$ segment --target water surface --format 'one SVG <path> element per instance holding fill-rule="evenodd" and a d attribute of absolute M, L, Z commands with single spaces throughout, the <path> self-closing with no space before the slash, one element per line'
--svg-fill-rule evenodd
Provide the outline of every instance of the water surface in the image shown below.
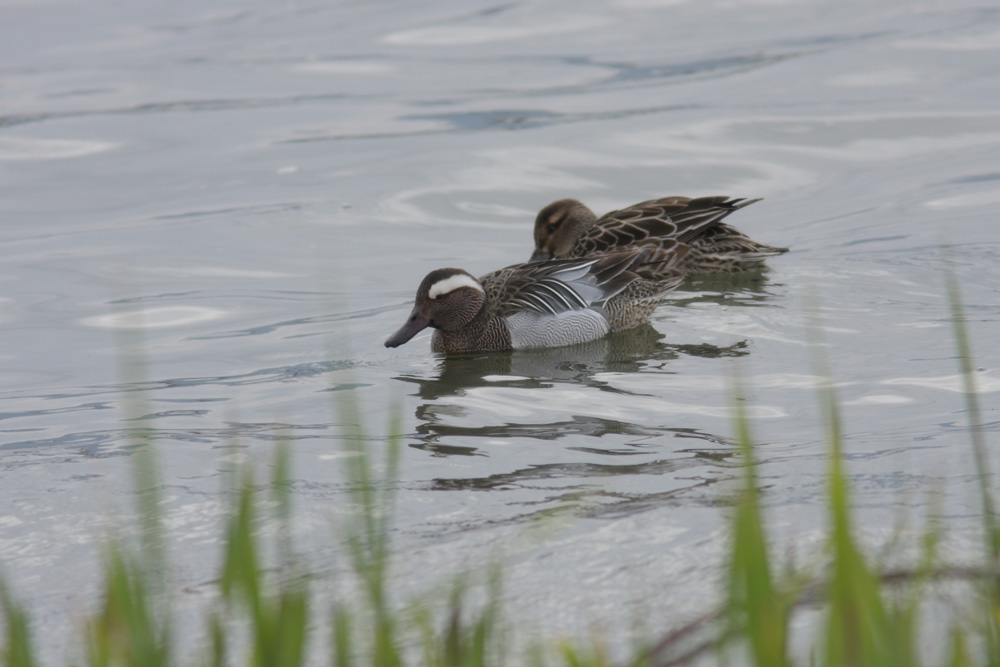
<path fill-rule="evenodd" d="M 781 539 L 807 551 L 820 541 L 824 516 L 824 445 L 804 327 L 805 309 L 817 302 L 845 416 L 846 450 L 862 530 L 878 546 L 900 514 L 918 526 L 936 491 L 956 558 L 971 557 L 978 523 L 975 484 L 943 280 L 942 244 L 950 244 L 963 286 L 989 432 L 996 433 L 1000 243 L 993 221 L 1000 198 L 999 9 L 970 2 L 615 2 L 233 3 L 16 2 L 0 2 L 0 212 L 0 314 L 5 328 L 0 383 L 0 556 L 16 590 L 31 603 L 47 659 L 61 662 L 68 634 L 95 599 L 97 546 L 132 506 L 129 429 L 155 428 L 182 605 L 201 605 L 216 566 L 223 474 L 243 457 L 266 462 L 280 438 L 292 439 L 299 547 L 330 582 L 340 568 L 328 526 L 344 513 L 343 433 L 361 424 L 374 451 L 383 450 L 395 412 L 405 435 L 395 540 L 397 588 L 403 596 L 496 557 L 507 563 L 506 602 L 525 634 L 582 635 L 603 626 L 621 649 L 631 632 L 657 634 L 711 608 L 719 593 L 717 565 L 725 555 L 725 506 L 740 480 L 729 415 L 734 367 L 743 375 L 771 521 Z M 575 348 L 449 359 L 430 355 L 427 334 L 391 351 L 381 343 L 404 320 L 419 280 L 432 268 L 461 265 L 477 275 L 528 258 L 534 213 L 554 198 L 577 197 L 599 212 L 669 194 L 764 197 L 730 219 L 756 239 L 793 250 L 751 275 L 690 279 L 646 326 Z"/>

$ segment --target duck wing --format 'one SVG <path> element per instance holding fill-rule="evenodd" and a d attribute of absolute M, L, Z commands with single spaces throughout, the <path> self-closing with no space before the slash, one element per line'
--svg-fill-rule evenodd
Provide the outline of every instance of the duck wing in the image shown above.
<path fill-rule="evenodd" d="M 690 243 L 698 254 L 706 254 L 738 258 L 746 262 L 760 261 L 768 257 L 782 254 L 788 251 L 788 248 L 772 246 L 755 241 L 730 225 L 724 223 L 715 225 Z"/>
<path fill-rule="evenodd" d="M 610 212 L 601 217 L 593 227 L 582 235 L 577 245 L 577 253 L 583 255 L 609 251 L 615 248 L 640 245 L 650 245 L 669 250 L 695 239 L 734 211 L 755 202 L 760 199 L 735 199 L 723 196 L 692 198 L 673 196 L 640 203 L 623 209 Z"/>
<path fill-rule="evenodd" d="M 530 311 L 554 315 L 569 311 L 599 307 L 642 277 L 636 271 L 641 270 L 648 258 L 655 254 L 652 249 L 609 253 L 599 257 L 565 260 L 555 260 L 516 265 L 483 277 L 479 280 L 497 305 L 497 315 L 504 317 L 520 311 Z M 663 260 L 659 256 L 655 261 Z"/>

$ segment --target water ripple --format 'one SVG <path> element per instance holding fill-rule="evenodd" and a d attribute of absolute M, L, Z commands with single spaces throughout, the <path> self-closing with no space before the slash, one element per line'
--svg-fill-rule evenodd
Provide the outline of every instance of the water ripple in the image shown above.
<path fill-rule="evenodd" d="M 108 151 L 116 147 L 115 143 L 89 140 L 47 139 L 37 139 L 20 137 L 6 136 L 0 138 L 0 161 L 21 161 L 66 159 L 87 156 Z M 4 118 L 0 116 L 0 128 L 5 125 Z"/>

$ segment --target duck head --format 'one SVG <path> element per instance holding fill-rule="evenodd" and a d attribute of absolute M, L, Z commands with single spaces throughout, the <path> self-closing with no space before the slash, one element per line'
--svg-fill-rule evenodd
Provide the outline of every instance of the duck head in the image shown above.
<path fill-rule="evenodd" d="M 430 327 L 447 332 L 458 331 L 470 323 L 481 310 L 485 302 L 485 293 L 481 284 L 470 274 L 462 269 L 444 268 L 430 272 L 423 280 L 417 290 L 414 307 L 405 324 L 385 341 L 385 346 L 395 348 L 405 343 L 425 328 Z"/>
<path fill-rule="evenodd" d="M 581 235 L 596 223 L 598 217 L 586 206 L 576 199 L 562 199 L 549 204 L 540 211 L 535 221 L 534 236 L 536 247 L 529 261 L 538 261 L 556 258 L 569 258 L 573 247 Z"/>

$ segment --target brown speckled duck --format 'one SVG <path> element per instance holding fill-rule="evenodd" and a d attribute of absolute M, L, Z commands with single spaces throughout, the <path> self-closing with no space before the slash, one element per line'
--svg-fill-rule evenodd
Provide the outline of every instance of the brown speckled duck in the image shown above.
<path fill-rule="evenodd" d="M 618 251 L 584 259 L 556 260 L 515 265 L 475 278 L 463 269 L 443 268 L 430 272 L 418 287 L 413 309 L 405 324 L 384 342 L 387 347 L 399 347 L 427 326 L 435 329 L 431 344 L 433 352 L 456 354 L 571 345 L 597 339 L 610 332 L 628 329 L 644 322 L 663 298 L 683 280 L 683 273 L 674 268 L 687 252 L 687 248 L 668 252 L 658 248 L 649 247 Z"/>
<path fill-rule="evenodd" d="M 621 249 L 652 246 L 673 252 L 682 245 L 690 246 L 688 251 L 674 268 L 687 273 L 734 272 L 758 267 L 765 258 L 787 252 L 786 248 L 775 247 L 756 242 L 731 226 L 720 222 L 729 214 L 760 199 L 736 199 L 720 196 L 693 198 L 674 196 L 644 202 L 597 217 L 587 206 L 574 199 L 557 200 L 543 208 L 536 218 L 534 233 L 536 247 L 530 261 L 584 257 Z"/>

